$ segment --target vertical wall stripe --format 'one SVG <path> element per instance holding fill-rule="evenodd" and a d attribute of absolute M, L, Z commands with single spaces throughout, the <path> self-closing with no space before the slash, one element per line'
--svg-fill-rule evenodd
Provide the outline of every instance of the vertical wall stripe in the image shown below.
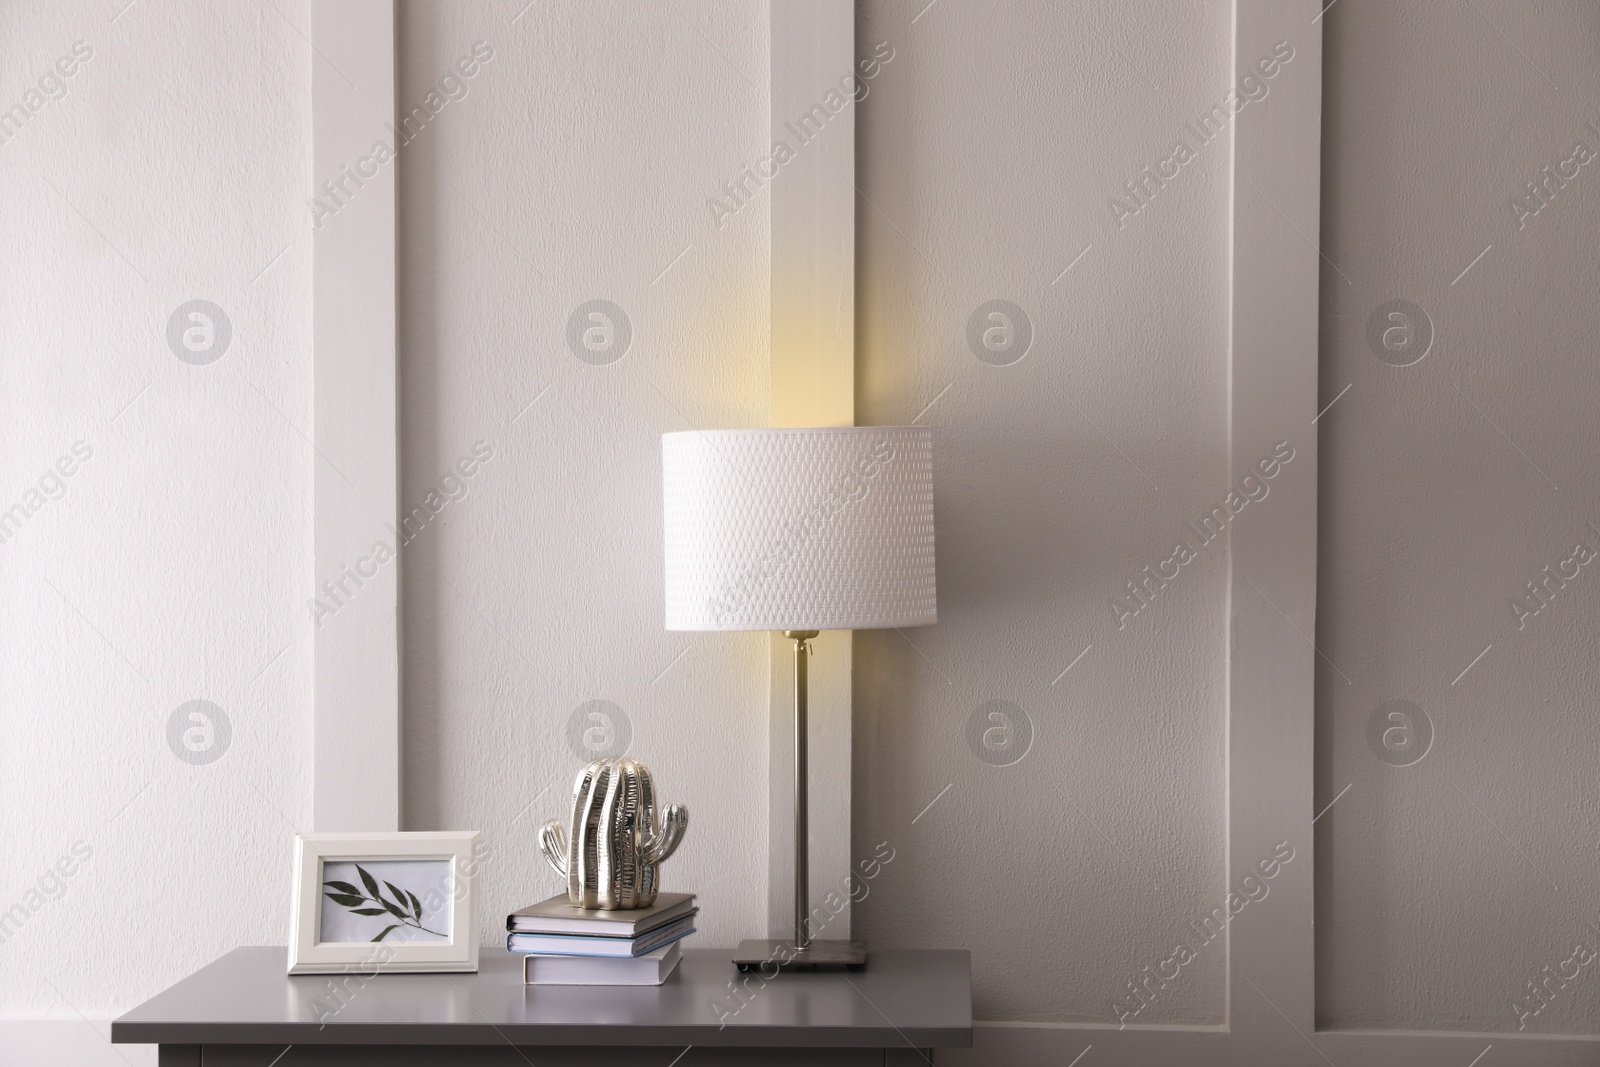
<path fill-rule="evenodd" d="M 314 0 L 311 9 L 315 56 L 312 79 L 312 188 L 307 194 L 338 210 L 319 213 L 313 241 L 315 575 L 324 607 L 315 625 L 313 825 L 317 831 L 395 830 L 399 828 L 399 692 L 398 561 L 376 562 L 373 554 L 380 543 L 397 553 L 396 232 L 396 167 L 379 165 L 371 177 L 359 173 L 380 140 L 395 148 L 390 128 L 395 114 L 395 0 Z"/>
<path fill-rule="evenodd" d="M 839 91 L 839 81 L 854 70 L 854 0 L 775 0 L 770 6 L 770 76 L 771 140 L 790 151 L 771 183 L 771 268 L 770 425 L 777 427 L 854 425 L 855 104 Z M 830 892 L 839 893 L 850 866 L 851 796 L 851 633 L 827 631 L 816 641 L 809 671 L 811 888 L 813 915 Z M 776 635 L 771 642 L 770 700 L 769 917 L 772 937 L 792 933 L 793 691 L 792 642 Z M 849 903 L 815 935 L 832 939 L 849 938 Z"/>
<path fill-rule="evenodd" d="M 1232 125 L 1229 479 L 1232 485 L 1280 448 L 1294 449 L 1293 476 L 1275 483 L 1279 505 L 1230 528 L 1228 618 L 1228 888 L 1233 889 L 1281 842 L 1295 854 L 1272 884 L 1273 906 L 1229 929 L 1228 1017 L 1232 1031 L 1254 1035 L 1244 1059 L 1282 1062 L 1312 1052 L 1284 1021 L 1309 1034 L 1314 1030 L 1312 856 L 1313 707 L 1316 654 L 1308 639 L 1315 631 L 1317 540 L 1317 387 L 1319 282 L 1322 265 L 1314 240 L 1320 224 L 1322 46 L 1318 4 L 1309 0 L 1236 0 L 1232 82 L 1279 49 L 1293 49 L 1293 65 L 1274 88 L 1273 106 L 1241 117 Z"/>

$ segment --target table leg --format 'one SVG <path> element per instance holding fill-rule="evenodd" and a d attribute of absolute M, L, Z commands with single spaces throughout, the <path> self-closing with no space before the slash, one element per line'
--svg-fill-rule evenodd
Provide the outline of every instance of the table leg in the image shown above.
<path fill-rule="evenodd" d="M 158 1048 L 158 1067 L 201 1067 L 201 1045 L 160 1044 Z"/>

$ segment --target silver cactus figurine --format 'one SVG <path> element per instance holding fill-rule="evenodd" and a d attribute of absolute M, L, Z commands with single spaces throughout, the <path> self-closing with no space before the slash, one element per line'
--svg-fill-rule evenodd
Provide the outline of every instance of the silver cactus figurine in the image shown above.
<path fill-rule="evenodd" d="M 586 909 L 626 910 L 646 907 L 656 902 L 660 864 L 673 854 L 688 825 L 687 807 L 674 803 L 658 814 L 653 776 L 645 763 L 626 757 L 599 759 L 582 768 L 575 780 L 568 828 L 553 819 L 540 832 L 540 850 L 557 873 L 567 880 L 570 903 Z"/>

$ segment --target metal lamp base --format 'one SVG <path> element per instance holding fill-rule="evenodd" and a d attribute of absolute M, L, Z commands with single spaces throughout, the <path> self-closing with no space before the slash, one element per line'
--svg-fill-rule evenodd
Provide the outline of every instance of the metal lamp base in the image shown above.
<path fill-rule="evenodd" d="M 801 950 L 790 939 L 746 939 L 741 941 L 732 960 L 741 971 L 800 971 L 843 968 L 859 970 L 865 967 L 867 955 L 865 945 L 858 942 L 831 940 L 814 940 Z"/>
<path fill-rule="evenodd" d="M 808 774 L 808 739 L 807 712 L 809 641 L 819 635 L 816 630 L 784 630 L 784 636 L 794 642 L 795 696 L 794 741 L 794 928 L 797 937 L 810 928 L 809 887 Z M 834 940 L 814 940 L 800 947 L 791 939 L 746 939 L 741 942 L 732 960 L 741 972 L 756 971 L 770 977 L 780 971 L 805 971 L 844 968 L 860 971 L 866 964 L 866 946 L 857 942 Z"/>

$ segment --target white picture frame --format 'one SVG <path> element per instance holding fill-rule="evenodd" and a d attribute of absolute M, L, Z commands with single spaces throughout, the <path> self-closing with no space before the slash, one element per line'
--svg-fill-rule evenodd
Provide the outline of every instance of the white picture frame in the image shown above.
<path fill-rule="evenodd" d="M 362 974 L 478 971 L 477 875 L 482 864 L 481 833 L 474 831 L 440 832 L 305 833 L 296 835 L 288 974 L 341 973 L 358 969 Z M 324 939 L 325 933 L 345 939 Z"/>

